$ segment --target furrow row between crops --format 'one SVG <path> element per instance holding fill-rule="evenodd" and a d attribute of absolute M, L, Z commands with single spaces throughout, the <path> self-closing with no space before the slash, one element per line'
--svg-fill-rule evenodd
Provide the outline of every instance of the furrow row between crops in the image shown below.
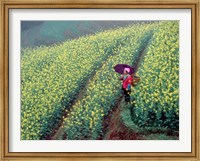
<path fill-rule="evenodd" d="M 121 115 L 122 109 L 127 108 L 127 102 L 126 104 L 124 100 L 122 95 L 116 102 L 115 106 L 107 113 L 109 114 L 105 116 L 103 120 L 103 135 L 98 139 L 105 140 L 144 140 L 144 138 L 138 135 L 136 129 L 137 131 L 136 127 L 133 131 L 133 129 L 131 129 L 125 125 L 121 117 Z M 139 56 L 134 65 L 136 71 L 139 69 L 140 65 L 143 60 L 151 38 L 150 38 L 147 43 L 142 50 Z M 133 89 L 131 90 L 134 90 L 134 87 L 132 87 Z"/>
<path fill-rule="evenodd" d="M 54 128 L 60 121 L 64 112 L 69 105 L 69 107 L 79 92 L 80 89 L 84 87 L 87 81 L 91 76 L 93 71 L 101 67 L 101 64 L 112 55 L 112 50 L 121 43 L 126 42 L 127 36 L 131 36 L 132 28 L 130 27 L 128 28 L 121 28 L 111 31 L 107 31 L 94 35 L 83 37 L 72 41 L 68 41 L 60 45 L 51 47 L 39 47 L 33 50 L 28 49 L 23 52 L 27 52 L 22 58 L 22 62 L 21 66 L 22 70 L 21 79 L 22 90 L 21 97 L 22 95 L 21 103 L 22 107 L 21 118 L 21 133 L 22 131 L 21 139 L 31 140 L 44 139 L 51 134 Z M 77 71 L 76 73 L 72 73 L 72 71 Z"/>
<path fill-rule="evenodd" d="M 63 116 L 59 124 L 57 124 L 51 134 L 44 139 L 50 140 L 48 139 L 53 139 L 53 140 L 57 138 L 63 131 L 62 132 L 63 119 L 65 116 L 66 118 L 68 114 L 72 109 L 73 111 L 73 107 L 77 102 L 77 101 L 83 98 L 88 87 L 88 86 L 95 75 L 96 72 L 102 68 L 102 67 L 108 60 L 110 56 L 114 56 L 120 54 L 119 52 L 120 48 L 122 48 L 125 44 L 129 42 L 130 36 L 125 37 L 127 38 L 123 38 L 123 42 L 122 40 L 118 40 L 116 45 L 112 46 L 111 50 L 109 51 L 109 55 L 107 59 L 107 60 L 103 61 L 102 62 L 100 66 L 92 71 L 90 77 L 88 77 L 87 81 L 83 87 L 81 87 L 78 93 L 73 100 L 70 101 L 70 105 L 65 107 L 66 111 L 63 114 Z"/>
<path fill-rule="evenodd" d="M 146 45 L 152 34 L 149 26 L 145 28 L 135 28 L 135 34 L 131 38 L 128 44 L 124 46 L 119 50 L 120 54 L 115 56 L 111 56 L 108 60 L 96 74 L 89 84 L 83 98 L 79 100 L 73 107 L 68 114 L 66 118 L 64 118 L 64 123 L 62 127 L 64 132 L 57 138 L 62 139 L 97 139 L 101 135 L 102 131 L 102 121 L 104 116 L 107 115 L 109 110 L 114 107 L 115 103 L 120 95 L 120 91 L 121 87 L 117 77 L 119 77 L 116 73 L 112 72 L 114 64 L 118 63 L 128 63 L 134 65 L 138 59 L 139 56 L 145 45 Z M 97 93 L 101 93 L 100 97 Z"/>

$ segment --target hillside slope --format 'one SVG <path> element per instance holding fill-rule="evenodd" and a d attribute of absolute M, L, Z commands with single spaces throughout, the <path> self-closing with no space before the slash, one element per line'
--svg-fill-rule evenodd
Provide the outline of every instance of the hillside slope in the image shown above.
<path fill-rule="evenodd" d="M 48 46 L 52 44 L 59 43 L 70 39 L 74 39 L 85 35 L 92 34 L 106 30 L 111 29 L 113 29 L 119 27 L 124 27 L 128 25 L 133 24 L 139 23 L 142 21 L 89 21 L 22 21 L 21 26 L 21 45 L 23 48 L 26 47 L 34 47 L 42 45 L 46 45 Z"/>

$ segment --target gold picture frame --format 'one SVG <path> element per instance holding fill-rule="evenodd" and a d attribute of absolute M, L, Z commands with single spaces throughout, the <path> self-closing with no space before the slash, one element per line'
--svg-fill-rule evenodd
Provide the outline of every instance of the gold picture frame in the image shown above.
<path fill-rule="evenodd" d="M 1 94 L 0 104 L 1 122 L 1 134 L 0 132 L 1 140 L 1 160 L 7 161 L 10 160 L 32 160 L 32 159 L 40 161 L 45 160 L 82 160 L 80 161 L 89 160 L 103 160 L 107 161 L 116 160 L 181 160 L 200 160 L 199 145 L 199 140 L 200 136 L 199 132 L 199 123 L 200 111 L 199 107 L 200 103 L 200 74 L 199 76 L 200 69 L 200 65 L 199 28 L 199 24 L 200 0 L 166 0 L 160 1 L 147 0 L 149 1 L 143 0 L 139 1 L 135 0 L 127 0 L 123 1 L 117 0 L 98 0 L 94 1 L 90 0 L 83 1 L 79 0 L 75 1 L 71 0 L 55 0 L 57 1 L 45 0 L 40 1 L 38 0 L 31 0 L 27 1 L 23 0 L 1 0 L 1 56 L 0 60 L 1 70 L 0 74 Z M 24 152 L 16 153 L 18 152 L 9 152 L 9 108 L 8 85 L 9 48 L 9 9 L 13 9 L 24 8 L 28 9 L 35 8 L 39 8 L 43 9 L 48 8 L 54 9 L 52 8 L 122 8 L 126 9 L 131 8 L 140 8 L 144 9 L 151 8 L 168 9 L 172 8 L 185 9 L 191 9 L 192 13 L 192 84 L 192 132 L 191 130 L 192 136 L 191 140 L 192 146 L 192 152 L 182 152 L 168 153 L 170 152 L 162 153 L 161 152 L 155 153 L 150 152 L 146 153 L 138 152 L 133 153 L 129 152 L 125 153 L 120 152 L 106 153 L 94 153 L 90 152 L 84 153 L 83 152 L 79 153 L 78 152 L 74 153 L 69 152 L 67 153 L 61 153 L 49 152 L 45 153 L 41 152 L 40 153 Z"/>

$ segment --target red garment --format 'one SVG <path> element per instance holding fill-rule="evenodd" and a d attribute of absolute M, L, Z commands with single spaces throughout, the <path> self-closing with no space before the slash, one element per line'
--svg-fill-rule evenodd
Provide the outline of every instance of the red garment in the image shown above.
<path fill-rule="evenodd" d="M 131 85 L 133 81 L 133 77 L 129 75 L 123 82 L 123 88 L 126 89 L 127 89 L 129 84 Z"/>

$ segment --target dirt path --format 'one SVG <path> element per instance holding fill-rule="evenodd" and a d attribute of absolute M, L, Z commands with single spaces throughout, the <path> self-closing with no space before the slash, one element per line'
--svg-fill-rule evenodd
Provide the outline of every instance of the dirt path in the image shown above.
<path fill-rule="evenodd" d="M 114 139 L 123 140 L 123 139 L 127 140 L 131 139 L 132 140 L 139 139 L 141 138 L 134 133 L 135 132 L 130 132 L 128 128 L 121 122 L 120 118 L 121 106 L 120 106 L 123 99 L 123 96 L 121 96 L 116 103 L 116 105 L 109 113 L 104 119 L 103 124 L 103 135 L 99 138 L 97 138 L 101 140 L 104 139 L 110 139 L 110 140 Z M 51 135 L 46 138 L 48 140 L 61 140 L 66 139 L 65 133 L 62 127 L 63 125 L 63 118 L 61 121 L 55 128 Z M 69 110 L 76 104 L 78 100 L 82 99 L 85 94 L 84 94 L 88 86 L 88 85 L 93 78 L 95 74 L 94 72 L 93 75 L 90 79 L 88 79 L 85 86 L 81 89 L 76 97 L 76 99 L 71 103 L 70 107 L 68 107 Z M 145 52 L 146 47 L 144 47 L 134 66 L 137 72 L 137 70 L 141 63 L 141 60 L 144 58 Z M 66 112 L 63 114 L 64 118 L 67 116 L 68 112 Z"/>
<path fill-rule="evenodd" d="M 120 115 L 122 108 L 126 105 L 121 105 L 125 103 L 123 99 L 123 96 L 121 96 L 116 103 L 115 107 L 110 111 L 108 115 L 104 117 L 103 126 L 103 132 L 104 134 L 98 139 L 103 140 L 145 140 L 145 138 L 139 135 L 133 131 L 127 128 L 121 120 Z M 136 70 L 137 71 L 145 55 L 145 51 L 146 47 L 144 47 L 141 53 L 141 54 L 136 62 L 136 64 L 134 64 L 134 66 Z"/>
<path fill-rule="evenodd" d="M 116 108 L 111 115 L 109 122 L 109 126 L 107 126 L 105 135 L 103 139 L 104 140 L 144 140 L 144 138 L 143 138 L 133 131 L 129 130 L 120 119 L 120 115 L 122 108 L 119 103 L 116 107 Z"/>
<path fill-rule="evenodd" d="M 62 126 L 63 124 L 64 119 L 63 121 L 63 117 L 65 118 L 67 116 L 68 112 L 64 112 L 63 116 L 60 122 L 54 129 L 54 130 L 51 135 L 48 136 L 44 139 L 49 140 L 57 140 L 62 139 L 64 138 L 58 138 L 60 137 L 65 134 L 64 133 Z M 93 78 L 95 75 L 96 71 L 94 71 L 89 78 L 85 84 L 86 84 L 79 92 L 76 96 L 74 100 L 72 102 L 70 106 L 68 108 L 70 113 L 70 109 L 72 109 L 72 107 L 76 104 L 78 100 L 82 99 L 85 94 L 87 87 L 88 89 L 88 85 L 89 85 L 91 80 L 93 80 Z M 107 59 L 99 66 L 97 70 L 100 69 L 101 69 L 101 68 L 105 62 L 110 58 L 108 56 Z M 112 53 L 110 54 L 111 56 L 116 55 L 120 53 Z M 125 44 L 123 41 L 122 46 L 126 45 Z"/>
<path fill-rule="evenodd" d="M 57 140 L 60 138 L 58 137 L 64 135 L 64 132 L 62 127 L 64 120 L 62 119 L 60 124 L 59 124 L 57 128 L 55 128 L 54 136 L 53 134 L 50 138 L 50 140 Z M 91 79 L 89 79 L 88 81 L 87 79 L 86 86 L 85 84 L 84 88 L 81 89 L 76 97 L 76 98 L 70 106 L 69 109 L 70 112 L 71 107 L 72 107 L 76 104 L 78 100 L 83 98 L 85 92 L 88 86 L 88 83 L 89 85 Z M 65 112 L 63 116 L 66 117 L 68 113 L 69 112 Z"/>

